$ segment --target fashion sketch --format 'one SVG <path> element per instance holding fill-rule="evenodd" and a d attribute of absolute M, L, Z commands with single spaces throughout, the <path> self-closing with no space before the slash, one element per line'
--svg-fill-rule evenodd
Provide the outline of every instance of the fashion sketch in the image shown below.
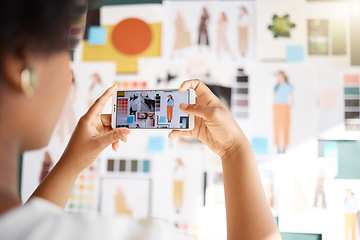
<path fill-rule="evenodd" d="M 354 193 L 351 189 L 346 189 L 346 197 L 344 201 L 344 222 L 345 240 L 356 240 L 356 228 L 357 220 L 356 218 L 358 210 L 358 206 L 359 202 Z"/>
<path fill-rule="evenodd" d="M 128 205 L 126 201 L 126 198 L 123 192 L 122 191 L 120 186 L 118 186 L 116 190 L 116 194 L 114 196 L 115 210 L 115 214 L 119 214 L 131 216 L 133 215 L 131 208 Z"/>
<path fill-rule="evenodd" d="M 277 75 L 276 73 L 277 83 L 274 89 L 274 97 L 273 114 L 274 120 L 273 118 L 274 128 L 274 143 L 277 148 L 277 152 L 280 154 L 284 154 L 289 144 L 290 131 L 291 119 L 291 109 L 294 103 L 293 86 L 288 82 L 288 77 L 284 71 L 278 71 Z"/>
<path fill-rule="evenodd" d="M 220 15 L 220 17 L 217 23 L 217 50 L 218 60 L 221 60 L 221 56 L 223 52 L 227 53 L 231 56 L 232 60 L 235 60 L 235 56 L 234 55 L 230 49 L 228 40 L 227 35 L 227 18 L 225 13 L 223 11 Z"/>
<path fill-rule="evenodd" d="M 186 48 L 190 47 L 192 44 L 190 34 L 190 32 L 185 25 L 184 19 L 183 18 L 180 12 L 177 12 L 177 14 L 175 22 L 175 39 L 172 56 L 173 58 L 175 54 L 175 52 L 178 52 L 180 56 L 181 55 L 181 51 Z"/>
<path fill-rule="evenodd" d="M 248 37 L 249 33 L 250 19 L 248 11 L 246 7 L 242 6 L 241 8 L 240 6 L 240 11 L 238 19 L 238 48 L 240 53 L 242 57 L 246 57 L 248 50 L 248 44 L 249 42 Z"/>
<path fill-rule="evenodd" d="M 173 174 L 173 205 L 177 214 L 179 214 L 183 206 L 183 193 L 184 189 L 183 188 L 185 177 L 185 172 L 184 165 L 181 159 L 177 158 L 175 162 L 175 166 Z"/>
<path fill-rule="evenodd" d="M 315 191 L 314 204 L 312 205 L 316 208 L 318 207 L 319 197 L 321 197 L 321 203 L 322 208 L 326 209 L 327 207 L 325 194 L 324 187 L 325 176 L 324 175 L 324 171 L 322 168 L 319 172 L 316 184 Z"/>
<path fill-rule="evenodd" d="M 209 41 L 208 29 L 208 25 L 210 17 L 206 8 L 204 6 L 203 11 L 203 12 L 201 16 L 198 32 L 199 36 L 198 41 L 198 45 L 204 45 L 209 46 L 210 42 Z"/>
<path fill-rule="evenodd" d="M 172 95 L 170 95 L 172 94 L 168 95 L 167 106 L 167 119 L 169 123 L 172 121 L 173 114 L 174 100 Z"/>

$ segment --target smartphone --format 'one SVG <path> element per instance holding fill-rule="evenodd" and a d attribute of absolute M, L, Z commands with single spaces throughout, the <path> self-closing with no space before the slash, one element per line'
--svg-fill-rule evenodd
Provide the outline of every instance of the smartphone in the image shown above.
<path fill-rule="evenodd" d="M 123 91 L 119 90 L 114 93 L 112 104 L 112 128 L 126 127 L 130 129 L 164 129 L 187 130 L 192 130 L 194 127 L 194 116 L 187 114 L 180 110 L 179 105 L 182 103 L 194 104 L 196 95 L 194 89 L 190 89 L 180 94 L 177 90 L 129 90 Z"/>

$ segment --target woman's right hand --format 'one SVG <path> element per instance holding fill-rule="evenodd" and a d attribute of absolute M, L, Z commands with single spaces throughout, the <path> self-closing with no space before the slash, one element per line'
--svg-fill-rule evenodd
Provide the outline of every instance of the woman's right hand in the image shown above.
<path fill-rule="evenodd" d="M 201 141 L 222 158 L 239 148 L 246 139 L 238 124 L 234 119 L 229 111 L 204 83 L 199 80 L 190 80 L 183 82 L 178 91 L 181 93 L 191 88 L 195 90 L 197 97 L 196 104 L 181 104 L 180 109 L 186 113 L 195 116 L 195 125 L 193 130 L 189 131 L 184 131 L 174 130 L 169 134 L 169 138 L 173 139 L 177 137 L 186 136 L 191 136 L 195 137 Z"/>

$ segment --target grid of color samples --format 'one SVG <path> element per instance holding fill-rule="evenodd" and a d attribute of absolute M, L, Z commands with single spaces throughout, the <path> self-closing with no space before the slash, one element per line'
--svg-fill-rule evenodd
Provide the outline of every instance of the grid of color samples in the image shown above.
<path fill-rule="evenodd" d="M 199 226 L 197 223 L 190 223 L 184 222 L 180 223 L 178 222 L 174 222 L 174 227 L 178 229 L 179 231 L 188 236 L 192 237 L 192 239 L 208 239 L 208 236 L 205 235 L 203 236 L 200 235 Z"/>
<path fill-rule="evenodd" d="M 98 191 L 99 182 L 98 159 L 93 164 L 82 172 L 78 177 L 74 185 L 68 202 L 66 206 L 65 210 L 71 212 L 97 212 L 98 208 L 98 203 L 99 189 Z"/>
<path fill-rule="evenodd" d="M 231 105 L 231 109 L 233 116 L 237 119 L 247 119 L 249 116 L 249 88 L 248 77 L 245 73 L 243 69 L 238 69 L 238 72 L 236 77 L 236 81 L 232 89 L 231 98 L 232 98 Z"/>
<path fill-rule="evenodd" d="M 159 94 L 156 94 L 155 101 L 155 111 L 158 112 L 160 111 L 160 109 L 161 103 L 160 105 L 161 101 L 161 98 Z"/>
<path fill-rule="evenodd" d="M 122 116 L 127 116 L 128 104 L 128 99 L 126 98 L 118 98 L 117 107 L 117 112 Z"/>
<path fill-rule="evenodd" d="M 131 80 L 127 81 L 127 80 L 125 81 L 117 81 L 117 82 L 119 89 L 127 90 L 132 89 L 130 90 L 139 89 L 145 89 L 149 86 L 148 85 L 147 81 L 135 81 Z"/>
<path fill-rule="evenodd" d="M 344 75 L 344 94 L 345 116 L 345 127 L 347 131 L 359 131 L 360 129 L 360 102 L 359 75 L 355 74 Z"/>
<path fill-rule="evenodd" d="M 121 159 L 117 160 L 113 159 L 108 159 L 106 169 L 107 173 L 118 173 L 122 174 L 127 173 L 136 173 L 149 174 L 151 169 L 151 161 L 147 159 L 143 160 L 131 159 Z"/>

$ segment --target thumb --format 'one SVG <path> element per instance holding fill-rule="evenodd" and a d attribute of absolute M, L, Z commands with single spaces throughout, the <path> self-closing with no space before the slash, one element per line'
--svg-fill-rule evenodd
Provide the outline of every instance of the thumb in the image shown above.
<path fill-rule="evenodd" d="M 189 104 L 183 103 L 180 105 L 180 109 L 184 112 L 191 115 L 198 117 L 199 117 L 205 120 L 209 120 L 209 117 L 212 116 L 213 108 L 214 107 L 210 107 L 196 104 Z"/>
<path fill-rule="evenodd" d="M 117 140 L 126 141 L 126 136 L 131 132 L 129 129 L 125 128 L 117 128 L 112 130 L 111 130 L 97 137 L 99 138 L 98 141 L 103 147 L 106 147 L 113 143 L 119 141 Z"/>

